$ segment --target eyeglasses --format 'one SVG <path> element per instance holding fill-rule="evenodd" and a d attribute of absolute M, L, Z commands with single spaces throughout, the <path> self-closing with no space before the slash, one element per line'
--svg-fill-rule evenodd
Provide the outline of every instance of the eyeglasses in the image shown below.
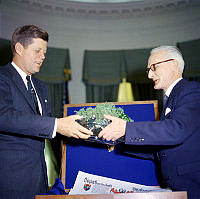
<path fill-rule="evenodd" d="M 156 67 L 157 69 L 156 65 L 167 62 L 175 60 L 173 59 L 169 59 L 167 60 L 162 61 L 152 64 L 148 69 L 147 67 L 146 73 L 149 74 L 149 71 L 152 70 L 153 72 L 156 71 Z"/>

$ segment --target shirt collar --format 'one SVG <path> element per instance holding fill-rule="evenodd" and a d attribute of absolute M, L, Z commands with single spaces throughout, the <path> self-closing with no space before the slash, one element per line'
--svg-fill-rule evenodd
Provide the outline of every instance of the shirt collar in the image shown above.
<path fill-rule="evenodd" d="M 170 94 L 175 85 L 182 79 L 184 78 L 179 78 L 171 84 L 165 93 L 165 94 L 168 98 Z"/>
<path fill-rule="evenodd" d="M 13 66 L 17 71 L 21 77 L 27 88 L 27 82 L 26 78 L 27 74 L 18 66 L 12 61 L 12 63 L 11 63 Z M 31 75 L 30 78 L 31 80 Z"/>

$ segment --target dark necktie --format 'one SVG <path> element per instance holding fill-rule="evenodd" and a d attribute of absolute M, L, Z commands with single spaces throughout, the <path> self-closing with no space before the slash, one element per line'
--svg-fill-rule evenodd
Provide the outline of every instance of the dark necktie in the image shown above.
<path fill-rule="evenodd" d="M 168 96 L 164 94 L 163 99 L 163 107 L 165 107 L 167 103 L 168 99 Z"/>
<path fill-rule="evenodd" d="M 41 114 L 39 110 L 38 102 L 37 99 L 35 91 L 31 83 L 30 76 L 26 76 L 27 81 L 28 91 L 30 95 L 36 111 L 38 113 L 36 114 Z"/>

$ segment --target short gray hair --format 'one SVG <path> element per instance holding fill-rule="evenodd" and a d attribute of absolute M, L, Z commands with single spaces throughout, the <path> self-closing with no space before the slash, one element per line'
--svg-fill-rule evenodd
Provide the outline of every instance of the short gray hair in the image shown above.
<path fill-rule="evenodd" d="M 175 59 L 177 61 L 181 72 L 183 73 L 185 62 L 184 62 L 182 54 L 179 49 L 175 46 L 161 46 L 154 48 L 150 51 L 150 56 L 153 53 L 160 51 L 166 51 L 166 52 L 169 57 L 167 58 L 171 59 Z"/>

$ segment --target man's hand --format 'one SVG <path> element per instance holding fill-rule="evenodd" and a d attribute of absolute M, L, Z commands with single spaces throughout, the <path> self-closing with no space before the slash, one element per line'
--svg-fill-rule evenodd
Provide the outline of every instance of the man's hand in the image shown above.
<path fill-rule="evenodd" d="M 98 136 L 99 137 L 103 139 L 105 139 L 109 141 L 111 140 L 114 141 L 121 137 L 125 135 L 126 125 L 126 121 L 122 119 L 112 116 L 108 115 L 104 115 L 104 119 L 105 118 L 112 121 L 112 122 L 101 131 Z"/>
<path fill-rule="evenodd" d="M 78 115 L 72 115 L 67 117 L 57 119 L 57 132 L 65 136 L 70 137 L 85 139 L 88 139 L 92 134 L 93 136 L 93 132 L 90 131 L 79 124 L 74 120 L 81 119 L 82 117 Z"/>

